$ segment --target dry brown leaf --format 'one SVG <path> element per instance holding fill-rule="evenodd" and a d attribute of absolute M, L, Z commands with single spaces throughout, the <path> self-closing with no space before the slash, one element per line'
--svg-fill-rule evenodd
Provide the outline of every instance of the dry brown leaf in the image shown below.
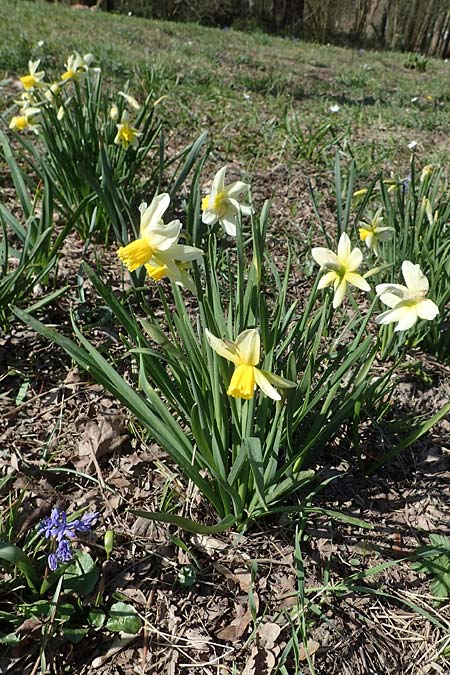
<path fill-rule="evenodd" d="M 269 650 L 273 649 L 279 636 L 281 632 L 281 627 L 277 624 L 271 622 L 267 622 L 262 626 L 258 629 L 258 634 L 261 646 L 266 649 Z"/>
<path fill-rule="evenodd" d="M 307 641 L 307 647 L 306 651 L 303 644 L 300 646 L 299 655 L 299 660 L 306 660 L 308 656 L 312 656 L 317 652 L 320 647 L 320 643 L 312 639 Z"/>
<path fill-rule="evenodd" d="M 220 574 L 224 576 L 228 580 L 230 580 L 237 585 L 238 585 L 243 592 L 248 593 L 251 587 L 251 574 L 245 570 L 239 569 L 234 572 L 221 563 L 217 562 L 214 565 L 215 570 Z"/>
<path fill-rule="evenodd" d="M 254 646 L 252 649 L 250 657 L 241 675 L 270 675 L 272 672 L 275 665 L 275 657 L 272 652 L 265 649 Z"/>
<path fill-rule="evenodd" d="M 98 459 L 107 454 L 111 454 L 119 448 L 127 438 L 127 434 L 124 434 L 123 421 L 121 417 L 117 416 L 109 416 L 101 418 L 97 421 L 90 420 L 85 424 L 81 438 L 78 447 L 79 460 L 75 462 L 77 468 L 86 467 L 91 464 L 93 456 Z"/>
<path fill-rule="evenodd" d="M 250 623 L 251 619 L 251 613 L 249 609 L 245 611 L 243 605 L 235 605 L 236 618 L 227 626 L 217 632 L 216 637 L 219 639 L 232 642 L 237 640 L 243 635 Z"/>
<path fill-rule="evenodd" d="M 229 546 L 226 543 L 214 537 L 206 535 L 196 534 L 191 539 L 191 543 L 198 548 L 207 554 L 211 556 L 216 551 L 220 551 L 225 549 Z"/>

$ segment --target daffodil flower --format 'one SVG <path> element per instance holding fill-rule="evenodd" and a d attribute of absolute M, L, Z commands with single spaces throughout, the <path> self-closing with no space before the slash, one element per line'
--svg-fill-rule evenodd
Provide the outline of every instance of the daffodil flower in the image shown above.
<path fill-rule="evenodd" d="M 166 277 L 175 284 L 187 289 L 195 294 L 196 290 L 194 282 L 188 272 L 191 267 L 193 261 L 199 262 L 204 252 L 194 247 L 178 244 L 174 244 L 166 252 L 160 252 L 152 258 L 152 263 L 144 264 L 149 277 L 156 281 Z"/>
<path fill-rule="evenodd" d="M 61 76 L 62 81 L 76 80 L 79 81 L 86 77 L 89 68 L 94 59 L 93 55 L 89 53 L 82 56 L 76 51 L 71 55 L 69 56 L 66 65 L 65 63 L 66 70 Z"/>
<path fill-rule="evenodd" d="M 415 324 L 418 318 L 432 321 L 439 313 L 439 309 L 433 301 L 426 298 L 429 287 L 429 282 L 421 270 L 419 265 L 406 260 L 402 264 L 402 274 L 407 286 L 396 284 L 381 284 L 376 286 L 376 292 L 382 302 L 391 308 L 379 315 L 376 319 L 376 323 L 381 324 L 397 323 L 395 331 L 407 330 Z"/>
<path fill-rule="evenodd" d="M 117 124 L 117 133 L 113 143 L 120 145 L 125 149 L 128 149 L 129 146 L 136 146 L 138 142 L 138 137 L 142 134 L 129 124 L 129 116 L 127 112 L 128 111 L 124 111 L 121 119 L 121 123 Z"/>
<path fill-rule="evenodd" d="M 392 235 L 394 228 L 387 226 L 382 226 L 383 218 L 381 215 L 383 209 L 379 208 L 370 220 L 361 222 L 359 229 L 359 236 L 361 240 L 365 242 L 366 246 L 370 249 L 378 256 L 379 254 L 379 250 L 378 246 L 380 242 L 387 241 Z"/>
<path fill-rule="evenodd" d="M 118 249 L 118 256 L 131 272 L 143 265 L 148 264 L 147 271 L 152 278 L 156 280 L 168 275 L 177 283 L 182 283 L 188 287 L 192 287 L 181 272 L 179 266 L 194 260 L 199 260 L 202 254 L 201 250 L 194 247 L 178 244 L 178 240 L 181 228 L 180 220 L 174 220 L 167 224 L 163 222 L 162 218 L 170 203 L 170 198 L 167 192 L 155 197 L 149 207 L 144 201 L 139 208 L 141 216 L 140 227 L 141 237 L 125 246 Z"/>
<path fill-rule="evenodd" d="M 39 116 L 41 112 L 40 109 L 32 107 L 24 107 L 20 114 L 12 117 L 9 126 L 10 129 L 20 132 L 26 130 L 31 130 L 35 133 L 38 133 L 39 129 Z"/>
<path fill-rule="evenodd" d="M 124 92 L 120 91 L 119 90 L 119 95 L 123 97 L 126 101 L 128 105 L 136 111 L 140 110 L 141 106 L 135 97 Z"/>
<path fill-rule="evenodd" d="M 369 282 L 356 272 L 362 262 L 363 257 L 360 248 L 351 249 L 351 244 L 350 239 L 346 233 L 342 233 L 338 243 L 338 249 L 337 254 L 329 249 L 322 247 L 312 248 L 312 257 L 320 266 L 325 273 L 319 282 L 318 288 L 321 289 L 334 284 L 334 290 L 333 307 L 336 308 L 341 304 L 344 298 L 348 284 L 352 285 L 366 292 L 370 290 Z"/>
<path fill-rule="evenodd" d="M 228 395 L 236 398 L 247 399 L 252 399 L 257 385 L 269 397 L 274 400 L 281 400 L 281 396 L 273 385 L 280 388 L 295 388 L 296 384 L 286 379 L 255 367 L 260 362 L 260 339 L 259 332 L 255 329 L 246 330 L 239 335 L 234 342 L 229 340 L 221 340 L 205 329 L 206 338 L 210 346 L 216 353 L 230 361 L 236 366 L 227 391 Z"/>
<path fill-rule="evenodd" d="M 45 76 L 45 71 L 36 71 L 40 63 L 40 59 L 28 62 L 29 72 L 27 75 L 20 77 L 20 81 L 26 91 L 31 90 L 39 87 L 43 85 L 43 80 Z"/>
<path fill-rule="evenodd" d="M 248 215 L 252 214 L 252 208 L 248 205 L 242 204 L 240 201 L 242 194 L 249 192 L 249 185 L 243 182 L 239 181 L 234 182 L 227 186 L 225 184 L 225 177 L 226 167 L 222 167 L 216 174 L 212 185 L 211 192 L 203 198 L 201 206 L 203 211 L 202 218 L 202 222 L 208 225 L 213 225 L 218 221 L 227 234 L 231 236 L 236 236 L 236 229 L 239 218 L 239 214 Z"/>

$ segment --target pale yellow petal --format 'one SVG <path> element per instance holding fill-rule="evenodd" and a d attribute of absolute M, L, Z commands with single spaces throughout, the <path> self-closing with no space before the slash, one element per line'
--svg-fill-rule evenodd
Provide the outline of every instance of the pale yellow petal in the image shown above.
<path fill-rule="evenodd" d="M 208 342 L 210 346 L 216 353 L 237 365 L 241 364 L 241 360 L 234 343 L 230 342 L 227 343 L 213 335 L 208 329 L 205 329 L 205 335 Z"/>
<path fill-rule="evenodd" d="M 363 254 L 359 248 L 354 248 L 349 255 L 346 262 L 345 267 L 348 272 L 353 272 L 358 269 L 362 262 L 363 258 Z"/>
<path fill-rule="evenodd" d="M 259 332 L 255 329 L 249 329 L 242 332 L 236 339 L 235 343 L 242 362 L 248 365 L 254 366 L 258 364 L 260 359 L 260 337 Z"/>
<path fill-rule="evenodd" d="M 329 249 L 322 247 L 316 247 L 312 249 L 311 254 L 316 263 L 317 263 L 322 267 L 331 267 L 338 268 L 340 267 L 340 263 L 335 253 Z"/>
<path fill-rule="evenodd" d="M 423 299 L 417 303 L 416 308 L 417 314 L 421 319 L 432 320 L 439 314 L 439 309 L 437 305 L 433 301 L 429 299 Z"/>
<path fill-rule="evenodd" d="M 366 292 L 370 291 L 370 286 L 366 280 L 360 275 L 353 272 L 347 272 L 345 275 L 345 280 L 352 285 Z"/>
<path fill-rule="evenodd" d="M 334 283 L 334 281 L 338 278 L 339 278 L 336 273 L 337 272 L 331 271 L 326 273 L 321 277 L 321 278 L 318 284 L 318 289 L 322 289 Z"/>
<path fill-rule="evenodd" d="M 260 388 L 268 397 L 274 400 L 281 400 L 281 396 L 269 381 L 265 374 L 260 370 L 254 367 L 254 374 L 256 383 Z"/>
<path fill-rule="evenodd" d="M 347 260 L 350 255 L 351 251 L 351 242 L 349 237 L 344 231 L 340 237 L 338 244 L 338 248 L 337 255 L 339 260 L 343 265 Z"/>
<path fill-rule="evenodd" d="M 421 270 L 419 265 L 406 260 L 402 264 L 402 273 L 409 291 L 422 293 L 422 291 L 426 293 L 429 289 L 429 284 L 427 279 Z"/>
<path fill-rule="evenodd" d="M 336 287 L 333 299 L 333 308 L 336 308 L 335 309 L 342 304 L 346 291 L 347 285 L 345 280 L 342 280 Z"/>

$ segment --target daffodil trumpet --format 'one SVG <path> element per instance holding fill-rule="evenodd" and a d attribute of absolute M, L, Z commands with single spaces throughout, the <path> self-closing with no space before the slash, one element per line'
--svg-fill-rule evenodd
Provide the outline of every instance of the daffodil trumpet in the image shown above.
<path fill-rule="evenodd" d="M 277 401 L 281 400 L 281 396 L 275 387 L 282 388 L 294 388 L 296 384 L 284 378 L 264 370 L 259 369 L 257 365 L 260 360 L 260 336 L 257 329 L 249 329 L 244 331 L 233 341 L 220 339 L 213 335 L 209 330 L 205 328 L 205 335 L 209 345 L 215 352 L 235 365 L 235 369 L 227 390 L 227 395 L 237 398 L 248 400 L 253 398 L 257 386 L 270 398 Z"/>

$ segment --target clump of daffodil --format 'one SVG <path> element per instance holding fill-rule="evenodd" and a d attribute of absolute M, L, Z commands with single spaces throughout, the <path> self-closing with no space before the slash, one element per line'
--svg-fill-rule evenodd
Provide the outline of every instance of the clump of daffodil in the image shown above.
<path fill-rule="evenodd" d="M 211 192 L 203 198 L 201 206 L 203 211 L 202 218 L 202 222 L 208 225 L 213 225 L 218 221 L 227 234 L 231 236 L 236 236 L 236 229 L 239 219 L 239 214 L 248 215 L 252 214 L 252 208 L 248 205 L 242 204 L 240 200 L 244 194 L 248 195 L 250 187 L 246 183 L 239 181 L 234 182 L 226 186 L 225 183 L 225 177 L 226 167 L 222 167 L 216 174 L 212 185 Z"/>
<path fill-rule="evenodd" d="M 39 108 L 29 106 L 22 108 L 19 115 L 13 116 L 8 127 L 15 131 L 21 132 L 29 129 L 35 133 L 39 133 L 39 117 L 41 112 Z"/>
<path fill-rule="evenodd" d="M 319 290 L 333 284 L 334 288 L 333 307 L 336 308 L 341 304 L 344 298 L 348 284 L 352 285 L 366 292 L 370 290 L 370 286 L 364 277 L 356 272 L 362 262 L 363 256 L 361 250 L 357 248 L 352 249 L 350 239 L 346 233 L 342 233 L 338 243 L 338 247 L 337 254 L 329 249 L 322 247 L 313 248 L 311 253 L 314 260 L 320 265 L 321 271 L 325 272 L 318 285 Z"/>
<path fill-rule="evenodd" d="M 418 318 L 432 321 L 439 313 L 439 309 L 435 303 L 426 297 L 429 287 L 429 282 L 421 270 L 419 265 L 406 260 L 402 264 L 402 275 L 407 285 L 384 283 L 376 286 L 376 292 L 382 302 L 387 305 L 390 309 L 384 312 L 375 319 L 378 324 L 386 324 L 397 322 L 396 331 L 402 331 L 407 330 L 415 324 Z"/>
<path fill-rule="evenodd" d="M 260 360 L 260 338 L 258 330 L 254 329 L 245 330 L 233 341 L 219 339 L 206 329 L 205 332 L 206 338 L 210 346 L 216 353 L 230 361 L 236 366 L 226 393 L 236 398 L 247 399 L 252 399 L 257 385 L 269 398 L 280 401 L 281 397 L 275 387 L 286 388 L 296 387 L 296 384 L 286 379 L 263 370 L 256 367 Z"/>
<path fill-rule="evenodd" d="M 117 124 L 117 133 L 114 140 L 114 144 L 121 145 L 124 149 L 128 149 L 129 146 L 136 146 L 138 142 L 138 138 L 141 134 L 135 128 L 130 125 L 130 120 L 128 112 L 124 111 L 121 118 L 121 122 Z"/>
<path fill-rule="evenodd" d="M 82 56 L 76 51 L 71 55 L 69 56 L 65 66 L 66 70 L 61 76 L 62 82 L 73 80 L 79 81 L 85 78 L 94 59 L 93 55 L 89 53 Z"/>
<path fill-rule="evenodd" d="M 28 91 L 43 86 L 43 80 L 45 76 L 45 71 L 36 71 L 40 63 L 40 59 L 28 62 L 29 73 L 26 75 L 20 77 L 20 81 L 25 90 Z"/>
<path fill-rule="evenodd" d="M 131 272 L 143 265 L 148 265 L 147 272 L 153 279 L 157 280 L 165 276 L 172 278 L 175 282 L 192 287 L 183 275 L 180 270 L 180 266 L 191 261 L 200 259 L 203 252 L 195 247 L 177 244 L 181 229 L 181 224 L 179 220 L 174 220 L 166 224 L 162 218 L 170 203 L 170 197 L 166 192 L 153 199 L 149 207 L 144 201 L 139 208 L 141 216 L 140 225 L 140 238 L 117 250 L 118 256 Z"/>
<path fill-rule="evenodd" d="M 359 228 L 359 236 L 361 240 L 365 242 L 366 246 L 374 252 L 378 257 L 379 253 L 379 243 L 386 241 L 391 237 L 394 230 L 394 227 L 383 226 L 383 217 L 381 216 L 382 208 L 379 208 L 372 217 L 365 221 L 361 221 Z"/>

